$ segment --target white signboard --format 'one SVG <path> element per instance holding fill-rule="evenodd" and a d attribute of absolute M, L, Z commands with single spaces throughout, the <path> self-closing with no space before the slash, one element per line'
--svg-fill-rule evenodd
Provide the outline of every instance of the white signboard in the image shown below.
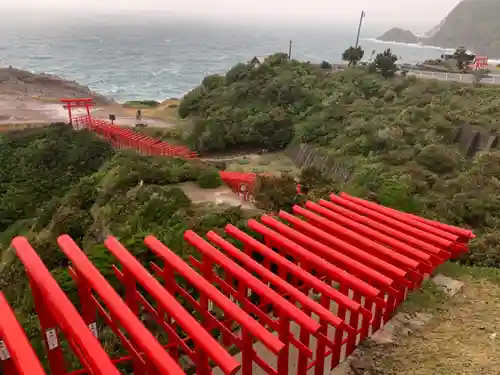
<path fill-rule="evenodd" d="M 47 343 L 49 350 L 53 350 L 57 348 L 58 348 L 59 345 L 57 336 L 56 329 L 49 329 L 47 330 L 46 331 L 46 337 Z"/>
<path fill-rule="evenodd" d="M 3 361 L 7 360 L 11 358 L 10 354 L 4 342 L 5 341 L 0 340 L 0 360 Z"/>
<path fill-rule="evenodd" d="M 89 328 L 94 336 L 94 337 L 98 339 L 98 336 L 97 323 L 95 322 L 89 324 Z"/>

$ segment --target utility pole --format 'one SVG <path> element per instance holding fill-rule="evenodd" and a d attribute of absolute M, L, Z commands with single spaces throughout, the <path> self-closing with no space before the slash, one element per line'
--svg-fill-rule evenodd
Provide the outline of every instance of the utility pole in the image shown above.
<path fill-rule="evenodd" d="M 289 45 L 289 52 L 288 56 L 289 60 L 291 60 L 292 52 L 292 40 L 290 40 Z"/>
<path fill-rule="evenodd" d="M 361 29 L 363 20 L 366 15 L 366 14 L 363 10 L 361 13 L 358 29 L 356 41 L 355 48 L 357 48 L 359 44 L 359 41 Z"/>

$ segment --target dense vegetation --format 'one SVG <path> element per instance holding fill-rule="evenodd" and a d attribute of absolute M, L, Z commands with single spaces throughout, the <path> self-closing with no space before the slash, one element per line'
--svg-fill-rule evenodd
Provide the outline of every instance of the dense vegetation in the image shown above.
<path fill-rule="evenodd" d="M 277 54 L 268 58 L 265 64 L 255 67 L 250 64 L 239 64 L 232 68 L 225 76 L 213 75 L 206 77 L 201 85 L 185 96 L 179 108 L 179 113 L 182 117 L 193 116 L 199 117 L 195 124 L 190 141 L 200 151 L 218 151 L 242 148 L 275 150 L 283 148 L 292 140 L 294 124 L 304 111 L 314 104 L 315 99 L 312 95 L 314 80 L 303 86 L 306 82 L 298 80 L 299 76 L 311 78 L 311 66 L 295 61 L 287 62 L 288 57 L 284 54 Z M 283 69 L 283 64 L 290 65 L 290 69 Z"/>
<path fill-rule="evenodd" d="M 300 180 L 309 198 L 324 197 L 328 192 L 343 190 L 358 196 L 377 200 L 382 204 L 453 224 L 473 228 L 478 235 L 470 255 L 462 261 L 473 264 L 500 267 L 500 152 L 480 153 L 471 159 L 464 158 L 455 143 L 457 130 L 464 124 L 480 126 L 492 132 L 497 132 L 500 112 L 500 88 L 463 85 L 396 76 L 395 57 L 387 51 L 376 56 L 369 66 L 333 73 L 312 64 L 289 61 L 284 54 L 272 55 L 263 65 L 238 64 L 224 76 L 209 76 L 180 103 L 179 115 L 194 118 L 194 127 L 188 138 L 200 151 L 229 151 L 237 149 L 281 150 L 294 140 L 312 145 L 354 170 L 349 181 L 329 179 L 314 170 L 304 170 Z M 25 274 L 20 264 L 12 258 L 8 248 L 12 237 L 19 234 L 27 235 L 45 263 L 70 296 L 74 297 L 75 289 L 66 272 L 67 261 L 55 245 L 57 236 L 63 233 L 70 234 L 106 276 L 112 276 L 109 266 L 113 260 L 101 245 L 107 234 L 114 234 L 142 261 L 148 260 L 141 242 L 146 234 L 153 234 L 184 258 L 191 254 L 181 237 L 189 227 L 201 233 L 230 223 L 242 226 L 245 216 L 239 208 L 223 209 L 193 204 L 177 184 L 191 180 L 203 188 L 216 187 L 222 183 L 216 170 L 205 164 L 174 159 L 142 157 L 133 152 L 116 152 L 106 143 L 85 132 L 75 132 L 63 125 L 55 125 L 47 129 L 34 129 L 7 134 L 0 137 L 0 253 L 6 265 L 0 271 L 0 287 L 14 306 L 30 337 L 39 337 Z M 289 176 L 279 180 L 259 178 L 256 196 L 261 208 L 274 211 L 300 202 L 305 198 L 296 196 L 295 183 Z M 358 51 L 352 51 L 345 57 L 356 66 Z"/>
<path fill-rule="evenodd" d="M 9 244 L 13 236 L 20 234 L 26 235 L 52 273 L 71 297 L 75 297 L 75 288 L 66 271 L 67 259 L 57 248 L 56 237 L 65 232 L 71 235 L 106 276 L 113 276 L 110 268 L 112 258 L 102 245 L 106 236 L 113 233 L 141 260 L 146 260 L 142 240 L 148 234 L 153 234 L 184 258 L 191 253 L 182 238 L 185 230 L 192 229 L 202 233 L 215 228 L 221 228 L 229 222 L 241 227 L 245 221 L 243 212 L 237 208 L 220 208 L 207 205 L 194 205 L 176 184 L 192 180 L 202 187 L 216 187 L 222 184 L 217 170 L 201 163 L 186 162 L 178 159 L 143 157 L 133 152 L 116 152 L 106 143 L 85 132 L 75 132 L 63 124 L 46 129 L 30 130 L 7 134 L 0 138 L 0 159 L 2 163 L 0 174 L 0 254 L 3 262 L 8 262 L 0 271 L 0 288 L 15 308 L 20 319 L 36 347 L 40 349 L 38 327 L 33 317 L 31 294 L 28 290 L 27 279 L 21 264 L 14 258 L 9 250 Z"/>
<path fill-rule="evenodd" d="M 201 150 L 217 150 L 257 146 L 270 149 L 281 149 L 294 137 L 301 142 L 315 145 L 334 157 L 340 162 L 351 166 L 355 172 L 347 184 L 317 178 L 318 183 L 313 183 L 311 172 L 303 182 L 312 195 L 322 196 L 329 190 L 346 190 L 364 197 L 376 197 L 383 204 L 454 224 L 473 228 L 480 235 L 473 245 L 473 251 L 466 261 L 476 264 L 500 266 L 500 183 L 500 152 L 478 154 L 472 159 L 465 159 L 454 142 L 458 129 L 464 124 L 479 126 L 493 132 L 497 132 L 500 113 L 500 87 L 466 86 L 454 83 L 415 79 L 398 76 L 391 78 L 384 66 L 393 71 L 394 57 L 385 52 L 375 57 L 369 68 L 349 69 L 343 72 L 327 73 L 308 63 L 289 61 L 281 54 L 272 56 L 261 66 L 238 64 L 224 76 L 211 76 L 185 97 L 180 107 L 181 114 L 201 117 L 192 136 Z"/>

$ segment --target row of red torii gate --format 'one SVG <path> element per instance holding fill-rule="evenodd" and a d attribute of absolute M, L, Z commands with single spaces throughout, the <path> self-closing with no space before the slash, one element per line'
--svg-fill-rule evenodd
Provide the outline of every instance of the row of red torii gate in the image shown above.
<path fill-rule="evenodd" d="M 101 273 L 74 241 L 65 234 L 57 239 L 58 248 L 69 260 L 68 272 L 78 288 L 78 301 L 73 305 L 25 237 L 17 237 L 11 242 L 29 280 L 40 327 L 40 336 L 31 339 L 44 341 L 44 360 L 36 355 L 4 296 L 0 292 L 0 368 L 4 375 L 81 374 L 105 375 L 124 374 L 150 375 L 215 374 L 321 375 L 330 373 L 364 340 L 383 326 L 412 290 L 419 288 L 425 278 L 444 262 L 467 251 L 467 244 L 475 235 L 470 231 L 398 211 L 345 194 L 332 195 L 315 203 L 310 201 L 292 210 L 249 220 L 245 231 L 230 225 L 200 235 L 188 229 L 183 239 L 196 250 L 190 258 L 182 259 L 152 235 L 144 238 L 144 251 L 149 253 L 151 262 L 143 265 L 113 236 L 105 240 L 105 250 L 116 260 L 111 269 Z M 129 134 L 89 118 L 84 127 L 110 140 L 105 134 Z M 115 278 L 114 288 L 102 273 Z M 110 351 L 109 338 L 114 337 L 114 346 Z"/>
<path fill-rule="evenodd" d="M 174 145 L 151 137 L 143 133 L 136 131 L 129 127 L 121 127 L 109 121 L 94 119 L 91 113 L 91 109 L 93 105 L 92 98 L 83 98 L 79 99 L 60 99 L 64 106 L 68 111 L 69 123 L 72 124 L 75 130 L 86 130 L 95 132 L 102 138 L 106 139 L 112 143 L 114 147 L 121 149 L 126 148 L 133 149 L 143 155 L 176 157 L 191 160 L 195 160 L 199 159 L 198 154 L 187 147 L 182 145 Z M 247 173 L 229 172 L 220 172 L 222 180 L 228 186 L 245 201 L 253 201 L 254 189 L 256 183 L 256 174 L 252 173 Z M 75 116 L 74 110 L 84 108 L 84 116 Z"/>

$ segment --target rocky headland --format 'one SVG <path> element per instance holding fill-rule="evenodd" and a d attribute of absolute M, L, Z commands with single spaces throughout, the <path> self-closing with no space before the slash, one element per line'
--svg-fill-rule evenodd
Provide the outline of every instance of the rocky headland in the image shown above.
<path fill-rule="evenodd" d="M 110 114 L 114 114 L 118 123 L 124 126 L 134 126 L 136 122 L 135 117 L 137 106 L 123 105 L 93 91 L 88 87 L 67 79 L 44 73 L 34 73 L 12 67 L 0 68 L 0 131 L 11 125 L 36 124 L 46 124 L 51 122 L 66 121 L 68 116 L 67 112 L 59 101 L 60 98 L 86 98 L 90 97 L 94 98 L 93 117 L 100 119 L 108 119 Z M 149 125 L 161 127 L 167 127 L 171 126 L 172 103 L 168 100 L 152 109 L 143 108 L 143 120 Z M 76 109 L 72 112 L 76 115 L 84 114 L 84 109 Z"/>
<path fill-rule="evenodd" d="M 455 7 L 440 24 L 434 27 L 422 36 L 418 36 L 410 31 L 399 28 L 392 28 L 376 39 L 383 41 L 387 41 L 405 43 L 419 43 L 436 46 L 444 48 L 456 48 L 462 45 L 480 55 L 485 55 L 491 58 L 500 58 L 500 23 L 498 20 L 500 13 L 500 1 L 496 0 L 464 0 Z"/>
<path fill-rule="evenodd" d="M 112 104 L 113 101 L 100 94 L 95 93 L 86 86 L 84 86 L 74 81 L 67 80 L 56 76 L 44 73 L 35 73 L 10 67 L 5 68 L 0 68 L 0 95 L 21 96 L 48 100 L 66 97 L 71 98 L 93 97 L 96 104 L 105 105 Z"/>

